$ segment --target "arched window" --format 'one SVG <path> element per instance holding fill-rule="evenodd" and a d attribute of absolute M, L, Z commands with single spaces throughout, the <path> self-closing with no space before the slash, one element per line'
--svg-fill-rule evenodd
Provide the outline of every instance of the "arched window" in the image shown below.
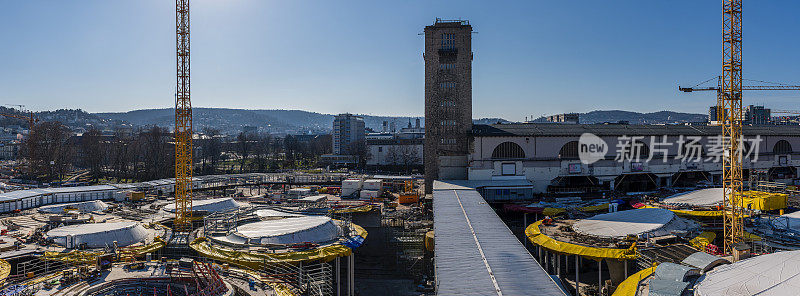
<path fill-rule="evenodd" d="M 558 155 L 559 159 L 567 160 L 571 160 L 578 159 L 579 157 L 578 149 L 579 145 L 578 141 L 572 141 L 563 145 L 560 150 Z"/>
<path fill-rule="evenodd" d="M 785 140 L 780 140 L 774 145 L 773 149 L 773 153 L 778 154 L 787 154 L 792 153 L 792 148 L 789 142 Z"/>
<path fill-rule="evenodd" d="M 511 142 L 503 142 L 496 147 L 493 151 L 491 159 L 521 159 L 525 158 L 525 154 L 522 148 L 518 144 Z"/>

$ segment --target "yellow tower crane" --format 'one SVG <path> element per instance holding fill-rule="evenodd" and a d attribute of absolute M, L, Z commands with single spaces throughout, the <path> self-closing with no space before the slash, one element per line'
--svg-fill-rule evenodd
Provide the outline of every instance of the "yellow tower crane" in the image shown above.
<path fill-rule="evenodd" d="M 175 128 L 174 132 L 175 142 L 175 192 L 176 214 L 173 228 L 177 232 L 187 232 L 191 230 L 192 216 L 192 187 L 193 165 L 193 150 L 192 137 L 193 133 L 192 118 L 192 110 L 190 98 L 190 57 L 189 10 L 189 0 L 176 0 L 176 28 L 177 82 L 175 102 Z"/>
<path fill-rule="evenodd" d="M 732 254 L 734 246 L 743 240 L 743 212 L 742 185 L 742 152 L 741 148 L 742 140 L 742 90 L 800 90 L 800 86 L 782 84 L 763 86 L 742 86 L 742 0 L 723 0 L 723 56 L 722 75 L 718 77 L 717 87 L 679 87 L 680 91 L 686 92 L 701 91 L 717 91 L 716 121 L 722 126 L 722 135 L 725 140 L 725 147 L 723 161 L 723 173 L 724 239 L 724 251 L 728 254 Z"/>
<path fill-rule="evenodd" d="M 743 239 L 743 213 L 741 153 L 740 146 L 742 138 L 742 0 L 723 0 L 723 51 L 722 82 L 718 100 L 721 104 L 723 112 L 717 117 L 722 119 L 722 136 L 727 142 L 727 151 L 723 157 L 723 165 L 724 247 L 725 253 L 732 254 L 734 246 Z"/>

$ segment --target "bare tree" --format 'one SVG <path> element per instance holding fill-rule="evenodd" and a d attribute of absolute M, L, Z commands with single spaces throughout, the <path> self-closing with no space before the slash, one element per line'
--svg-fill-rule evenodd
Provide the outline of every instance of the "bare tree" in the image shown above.
<path fill-rule="evenodd" d="M 250 155 L 252 147 L 251 141 L 253 136 L 249 134 L 241 131 L 237 137 L 236 147 L 236 151 L 239 157 L 240 167 L 240 172 L 244 172 L 244 168 Z"/>
<path fill-rule="evenodd" d="M 31 131 L 23 146 L 23 153 L 28 161 L 28 167 L 29 173 L 35 178 L 49 182 L 54 180 L 61 179 L 71 166 L 74 158 L 74 146 L 69 141 L 72 133 L 69 129 L 58 122 L 44 122 L 35 126 Z"/>
<path fill-rule="evenodd" d="M 106 154 L 106 150 L 103 144 L 103 138 L 102 133 L 98 130 L 93 128 L 82 135 L 80 143 L 81 155 L 81 161 L 84 168 L 88 169 L 92 177 L 95 181 L 103 177 L 103 167 Z"/>

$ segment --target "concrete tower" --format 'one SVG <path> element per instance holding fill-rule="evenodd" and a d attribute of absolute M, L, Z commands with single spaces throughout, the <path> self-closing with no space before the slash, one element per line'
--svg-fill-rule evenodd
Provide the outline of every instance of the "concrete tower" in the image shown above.
<path fill-rule="evenodd" d="M 425 134 L 424 155 L 426 192 L 431 192 L 433 180 L 440 179 L 467 179 L 467 158 L 470 143 L 469 138 L 472 126 L 472 103 L 471 64 L 472 60 L 471 41 L 472 28 L 467 20 L 442 20 L 437 18 L 433 25 L 424 28 L 425 42 Z"/>

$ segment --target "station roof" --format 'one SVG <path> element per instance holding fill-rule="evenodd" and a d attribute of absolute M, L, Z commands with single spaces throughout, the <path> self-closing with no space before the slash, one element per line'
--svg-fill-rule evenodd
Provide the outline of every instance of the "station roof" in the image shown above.
<path fill-rule="evenodd" d="M 534 290 L 536 295 L 566 295 L 535 260 L 478 192 L 473 189 L 450 184 L 445 181 L 435 181 L 434 186 L 434 222 L 436 275 L 437 295 L 530 295 Z"/>
<path fill-rule="evenodd" d="M 590 133 L 601 136 L 639 135 L 652 136 L 671 135 L 702 136 L 712 136 L 721 134 L 721 126 L 695 125 L 639 125 L 617 124 L 571 124 L 549 123 L 518 123 L 512 124 L 473 125 L 472 132 L 473 136 L 579 136 L 584 133 Z M 766 136 L 797 136 L 800 132 L 800 126 L 780 125 L 772 125 L 768 126 L 742 126 L 743 134 L 747 136 L 761 135 Z"/>

